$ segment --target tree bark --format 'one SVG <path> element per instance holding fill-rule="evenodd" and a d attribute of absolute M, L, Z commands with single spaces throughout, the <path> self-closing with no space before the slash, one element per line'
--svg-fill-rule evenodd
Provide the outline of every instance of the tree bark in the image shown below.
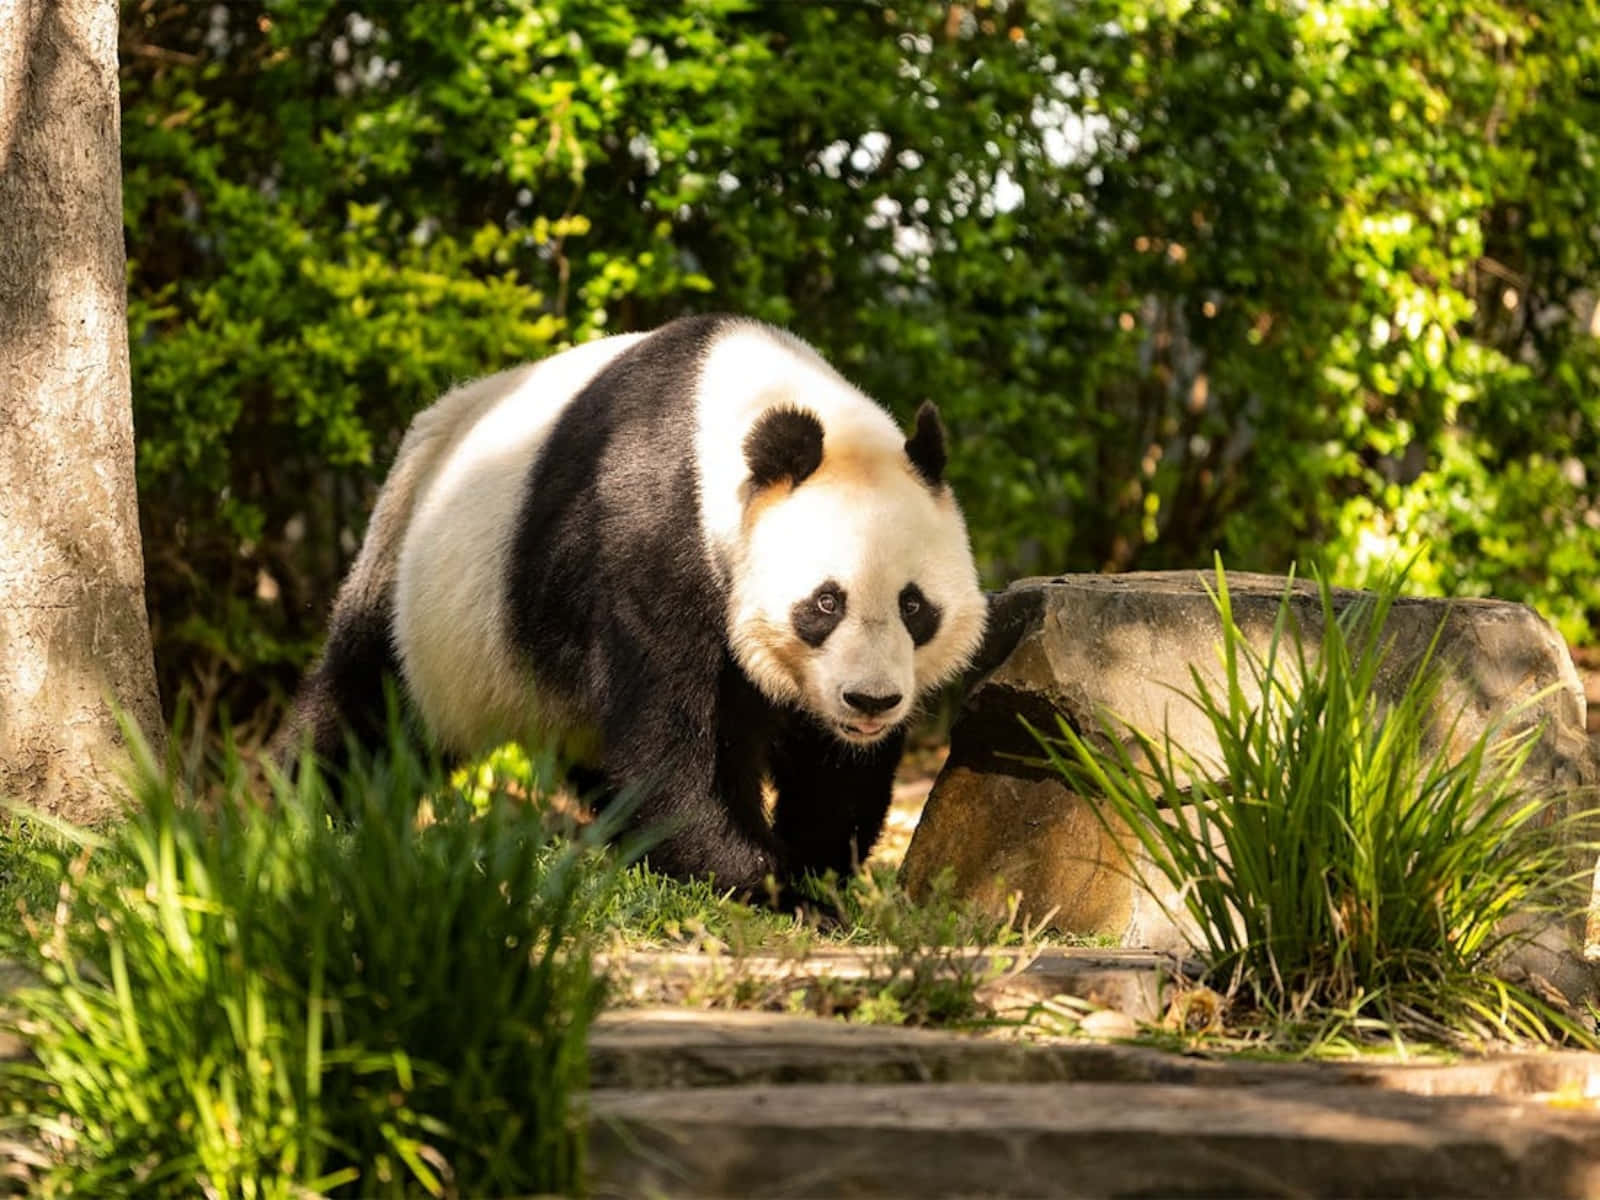
<path fill-rule="evenodd" d="M 116 0 L 0 0 L 0 795 L 79 822 L 96 822 L 117 811 L 118 706 L 154 737 L 160 729 L 137 516 L 126 318 L 125 259 L 122 230 Z"/>

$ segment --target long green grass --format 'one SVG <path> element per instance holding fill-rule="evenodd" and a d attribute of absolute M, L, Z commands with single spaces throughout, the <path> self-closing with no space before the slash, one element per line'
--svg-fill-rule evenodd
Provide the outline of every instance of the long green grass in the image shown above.
<path fill-rule="evenodd" d="M 136 752 L 131 819 L 103 839 L 76 832 L 32 843 L 42 872 L 60 882 L 48 905 L 29 904 L 3 950 L 37 981 L 7 999 L 10 1014 L 34 1058 L 5 1066 L 2 1088 L 13 1115 L 56 1165 L 33 1184 L 37 1195 L 287 1197 L 313 1194 L 475 1196 L 581 1191 L 584 1138 L 577 1098 L 587 1081 L 586 1032 L 604 989 L 591 965 L 585 905 L 605 892 L 587 845 L 552 845 L 537 808 L 500 794 L 464 796 L 399 742 L 378 764 L 355 769 L 335 787 L 312 770 L 262 786 L 231 753 L 215 777 L 183 785 L 142 746 Z"/>
<path fill-rule="evenodd" d="M 1440 730 L 1444 677 L 1433 640 L 1406 686 L 1387 698 L 1378 686 L 1394 647 L 1385 629 L 1399 580 L 1337 613 L 1328 583 L 1319 586 L 1323 632 L 1319 648 L 1303 636 L 1286 592 L 1263 650 L 1235 622 L 1224 571 L 1218 563 L 1213 597 L 1221 625 L 1221 679 L 1192 668 L 1189 698 L 1205 716 L 1220 752 L 1220 762 L 1200 762 L 1170 738 L 1105 717 L 1108 739 L 1089 740 L 1063 719 L 1050 737 L 1035 731 L 1049 761 L 1075 790 L 1100 798 L 1107 816 L 1124 823 L 1197 925 L 1213 980 L 1281 1037 L 1321 1043 L 1378 1032 L 1475 1041 L 1509 1038 L 1594 1040 L 1570 1015 L 1496 977 L 1494 966 L 1515 937 L 1505 919 L 1515 913 L 1559 919 L 1574 903 L 1563 838 L 1574 827 L 1557 802 L 1525 792 L 1520 775 L 1539 728 L 1510 733 L 1497 721 L 1460 750 L 1449 716 Z"/>

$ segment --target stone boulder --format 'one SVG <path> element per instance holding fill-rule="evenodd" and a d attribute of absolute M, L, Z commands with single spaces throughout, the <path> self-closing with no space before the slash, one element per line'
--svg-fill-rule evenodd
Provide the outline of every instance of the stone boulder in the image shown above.
<path fill-rule="evenodd" d="M 1040 753 L 1018 718 L 1052 731 L 1058 712 L 1091 737 L 1114 736 L 1102 720 L 1107 713 L 1157 737 L 1164 728 L 1199 761 L 1215 761 L 1217 748 L 1209 722 L 1187 698 L 1192 666 L 1215 684 L 1221 679 L 1220 622 L 1207 586 L 1216 583 L 1211 573 L 1176 572 L 1024 579 L 992 599 L 990 632 L 952 736 L 949 759 L 937 780 L 904 860 L 903 878 L 914 895 L 924 893 L 939 871 L 953 870 L 958 893 L 1002 911 L 1007 894 L 1021 892 L 1024 913 L 1074 933 L 1109 935 L 1120 944 L 1182 953 L 1194 940 L 1191 929 L 1167 916 L 1182 908 L 1124 826 L 1103 823 L 1088 798 L 1071 793 L 1056 775 L 1023 761 Z M 1508 731 L 1543 724 L 1524 776 L 1539 792 L 1567 797 L 1600 781 L 1600 764 L 1585 730 L 1585 697 L 1569 654 L 1555 632 L 1526 606 L 1496 601 L 1399 598 L 1391 609 L 1385 632 L 1394 640 L 1379 687 L 1394 695 L 1410 681 L 1442 621 L 1436 654 L 1446 676 L 1432 741 L 1464 747 L 1497 718 Z M 1583 950 L 1600 951 L 1600 920 L 1543 932 L 1529 963 L 1569 995 L 1589 990 Z M 1265 647 L 1288 582 L 1279 576 L 1228 575 L 1235 621 L 1254 644 Z M 1309 651 L 1321 643 L 1322 617 L 1316 587 L 1298 580 L 1290 600 Z M 1341 612 L 1362 593 L 1337 590 L 1334 607 Z M 1574 848 L 1573 867 L 1592 871 L 1595 861 Z M 1149 895 L 1140 877 L 1163 897 L 1165 908 Z"/>

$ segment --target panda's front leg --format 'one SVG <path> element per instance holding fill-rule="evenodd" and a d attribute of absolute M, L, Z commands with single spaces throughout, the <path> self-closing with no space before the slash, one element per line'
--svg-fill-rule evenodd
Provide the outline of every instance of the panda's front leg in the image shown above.
<path fill-rule="evenodd" d="M 713 877 L 717 887 L 759 900 L 769 895 L 769 881 L 781 881 L 784 872 L 778 846 L 763 813 L 759 764 L 737 746 L 730 747 L 713 720 L 695 720 L 696 714 L 681 707 L 636 710 L 625 729 L 616 730 L 608 740 L 605 773 L 619 795 L 632 798 L 626 824 L 646 837 L 645 859 L 651 869 L 681 879 Z"/>
<path fill-rule="evenodd" d="M 681 880 L 710 878 L 719 891 L 728 891 L 747 899 L 764 900 L 783 873 L 776 847 L 738 824 L 715 797 L 705 793 L 676 790 L 659 792 L 645 798 L 629 822 L 646 836 L 645 863 L 653 870 Z"/>
<path fill-rule="evenodd" d="M 769 766 L 777 792 L 776 832 L 791 879 L 804 874 L 821 875 L 831 870 L 843 880 L 866 860 L 882 829 L 892 797 L 894 775 L 904 748 L 904 731 L 898 729 L 870 747 L 850 745 L 810 720 L 797 718 L 792 728 L 774 741 Z"/>
<path fill-rule="evenodd" d="M 710 807 L 688 814 L 680 796 L 675 804 L 642 805 L 635 825 L 645 831 L 648 843 L 644 861 L 651 869 L 681 880 L 710 878 L 719 891 L 731 891 L 738 896 L 759 901 L 767 898 L 773 884 L 783 873 L 775 849 L 751 837 Z"/>

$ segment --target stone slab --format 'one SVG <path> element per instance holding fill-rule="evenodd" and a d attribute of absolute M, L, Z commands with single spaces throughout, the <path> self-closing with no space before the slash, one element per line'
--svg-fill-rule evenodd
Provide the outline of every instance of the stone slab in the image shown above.
<path fill-rule="evenodd" d="M 617 1011 L 600 1018 L 590 1037 L 591 1086 L 599 1089 L 807 1083 L 1048 1082 L 1075 1080 L 1209 1084 L 1266 1082 L 1278 1076 L 1274 1069 L 1253 1077 L 1249 1068 L 1221 1073 L 1215 1063 L 1133 1047 L 1099 1043 L 1044 1045 L 933 1030 L 867 1025 L 789 1014 L 663 1008 Z"/>
<path fill-rule="evenodd" d="M 1288 1084 L 1225 1091 L 1158 1084 L 933 1084 L 919 1086 L 831 1084 L 705 1088 L 687 1096 L 678 1089 L 592 1092 L 591 1179 L 599 1197 L 943 1197 L 1236 1196 L 1361 1197 L 1425 1196 L 1566 1198 L 1600 1195 L 1600 1119 L 1538 1102 L 1467 1098 L 1430 1099 L 1372 1090 Z"/>
<path fill-rule="evenodd" d="M 1495 1096 L 1512 1099 L 1555 1094 L 1584 1104 L 1600 1100 L 1600 1054 L 1552 1051 L 1494 1055 L 1451 1062 L 1349 1061 L 1325 1062 L 1273 1061 L 1169 1052 L 1146 1046 L 1061 1039 L 1029 1041 L 959 1032 L 852 1024 L 842 1021 L 780 1013 L 653 1008 L 607 1012 L 591 1033 L 591 1087 L 646 1089 L 792 1083 L 1030 1083 L 1053 1082 L 1140 1083 L 1225 1088 L 1291 1084 L 1369 1088 L 1421 1096 Z"/>

